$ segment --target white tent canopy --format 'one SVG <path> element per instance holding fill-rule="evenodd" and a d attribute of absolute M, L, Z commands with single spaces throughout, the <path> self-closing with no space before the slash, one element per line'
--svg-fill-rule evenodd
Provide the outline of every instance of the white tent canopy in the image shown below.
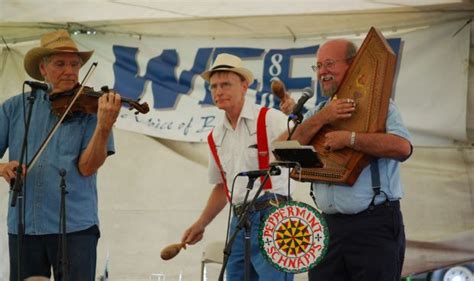
<path fill-rule="evenodd" d="M 473 14 L 473 5 L 468 1 L 446 1 L 426 0 L 420 1 L 398 0 L 377 1 L 357 0 L 302 0 L 290 1 L 286 0 L 262 1 L 242 0 L 235 3 L 223 0 L 187 1 L 177 0 L 133 1 L 91 0 L 87 1 L 67 0 L 50 1 L 46 6 L 44 1 L 35 0 L 25 1 L 15 1 L 3 0 L 0 12 L 0 34 L 6 42 L 16 42 L 38 38 L 42 33 L 59 28 L 67 28 L 72 32 L 76 31 L 81 32 L 94 31 L 98 32 L 128 34 L 140 36 L 169 36 L 250 37 L 254 38 L 271 37 L 284 37 L 295 38 L 357 33 L 364 33 L 372 26 L 376 26 L 384 32 L 396 31 L 402 29 L 424 26 L 462 19 L 469 19 Z"/>

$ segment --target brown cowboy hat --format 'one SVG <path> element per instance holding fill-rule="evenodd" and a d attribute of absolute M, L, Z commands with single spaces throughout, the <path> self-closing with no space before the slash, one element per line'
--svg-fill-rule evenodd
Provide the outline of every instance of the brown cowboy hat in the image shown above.
<path fill-rule="evenodd" d="M 27 52 L 24 59 L 24 67 L 27 73 L 33 78 L 37 80 L 45 80 L 41 73 L 39 69 L 39 65 L 43 57 L 54 54 L 65 53 L 77 53 L 82 60 L 82 64 L 86 63 L 92 55 L 94 51 L 88 51 L 80 52 L 77 47 L 75 43 L 69 35 L 69 33 L 65 30 L 58 30 L 53 32 L 47 33 L 42 36 L 40 42 L 40 47 L 34 48 Z"/>
<path fill-rule="evenodd" d="M 228 71 L 236 73 L 240 75 L 245 78 L 249 85 L 253 82 L 254 78 L 252 72 L 246 68 L 242 67 L 242 61 L 239 57 L 226 53 L 222 53 L 217 56 L 210 70 L 206 71 L 201 74 L 201 77 L 208 82 L 210 78 L 212 73 L 216 71 Z"/>

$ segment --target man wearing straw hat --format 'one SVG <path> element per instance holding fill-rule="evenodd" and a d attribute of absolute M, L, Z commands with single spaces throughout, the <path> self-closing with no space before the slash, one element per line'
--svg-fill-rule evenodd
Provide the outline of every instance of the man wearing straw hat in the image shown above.
<path fill-rule="evenodd" d="M 232 183 L 237 174 L 242 172 L 263 169 L 268 169 L 269 158 L 271 154 L 268 150 L 269 145 L 286 127 L 286 117 L 282 112 L 272 109 L 263 108 L 252 103 L 246 96 L 247 89 L 254 79 L 251 71 L 242 66 L 241 59 L 233 55 L 223 53 L 217 56 L 210 70 L 203 73 L 202 77 L 208 82 L 214 103 L 221 110 L 225 111 L 225 117 L 222 123 L 217 125 L 208 138 L 209 145 L 211 151 L 208 172 L 209 181 L 214 187 L 203 211 L 197 220 L 183 234 L 182 243 L 195 244 L 203 238 L 205 228 L 225 206 L 230 200 L 234 209 L 229 234 L 233 233 L 237 226 L 238 218 L 242 213 L 248 179 L 244 177 L 237 177 L 232 193 Z M 289 194 L 288 173 L 283 170 L 281 176 L 271 176 L 249 216 L 251 241 L 250 280 L 261 280 L 284 281 L 293 280 L 293 275 L 279 271 L 270 264 L 260 252 L 258 234 L 260 222 L 273 204 L 286 201 Z M 227 266 L 227 281 L 244 281 L 244 228 L 239 233 L 233 245 Z M 261 184 L 262 178 L 258 178 L 254 184 L 249 196 L 249 201 L 253 198 Z M 266 150 L 261 148 L 267 146 Z"/>
<path fill-rule="evenodd" d="M 25 176 L 23 185 L 25 209 L 24 218 L 25 223 L 23 241 L 18 244 L 18 205 L 14 207 L 9 206 L 8 215 L 9 248 L 10 258 L 10 280 L 18 280 L 17 267 L 20 259 L 21 273 L 21 280 L 34 276 L 51 277 L 51 268 L 53 268 L 55 280 L 63 280 L 63 274 L 58 257 L 58 244 L 60 221 L 60 170 L 66 171 L 65 181 L 67 193 L 66 198 L 66 211 L 68 262 L 68 280 L 95 280 L 96 250 L 99 235 L 96 178 L 97 172 L 108 156 L 114 153 L 112 128 L 121 107 L 120 96 L 112 93 L 102 95 L 98 101 L 98 111 L 96 115 L 77 112 L 63 121 L 43 152 Z M 75 43 L 64 29 L 42 35 L 39 47 L 31 49 L 24 58 L 24 67 L 29 76 L 37 80 L 44 81 L 52 86 L 51 94 L 58 94 L 72 89 L 78 84 L 79 70 L 89 59 L 94 51 L 80 52 Z M 16 177 L 16 169 L 19 164 L 24 133 L 25 121 L 23 110 L 23 97 L 19 95 L 6 100 L 0 107 L 0 158 L 9 149 L 9 162 L 0 163 L 0 174 L 8 183 Z M 32 157 L 59 118 L 51 112 L 50 94 L 38 89 L 32 111 L 32 116 L 28 134 L 27 155 L 23 163 L 30 163 Z M 22 251 L 18 259 L 17 248 L 20 244 Z"/>

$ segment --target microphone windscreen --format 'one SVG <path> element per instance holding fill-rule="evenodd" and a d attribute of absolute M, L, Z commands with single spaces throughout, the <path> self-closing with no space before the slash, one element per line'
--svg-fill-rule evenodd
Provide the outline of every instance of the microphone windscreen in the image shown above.
<path fill-rule="evenodd" d="M 309 98 L 310 98 L 314 96 L 314 92 L 312 88 L 311 87 L 307 87 L 303 89 L 302 94 L 303 95 L 308 97 Z"/>
<path fill-rule="evenodd" d="M 53 85 L 51 83 L 47 82 L 45 84 L 47 85 L 47 89 L 44 91 L 49 94 L 50 93 L 53 91 Z"/>

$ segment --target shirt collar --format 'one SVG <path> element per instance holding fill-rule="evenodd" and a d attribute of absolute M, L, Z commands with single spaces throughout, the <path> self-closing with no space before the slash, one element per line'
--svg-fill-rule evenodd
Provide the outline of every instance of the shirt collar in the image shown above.
<path fill-rule="evenodd" d="M 237 127 L 239 127 L 240 123 L 244 119 L 254 120 L 256 118 L 254 113 L 252 109 L 252 102 L 245 98 L 244 100 L 244 104 L 240 113 L 237 123 Z M 224 117 L 224 122 L 223 124 L 225 129 L 233 130 L 231 125 L 227 117 Z"/>

